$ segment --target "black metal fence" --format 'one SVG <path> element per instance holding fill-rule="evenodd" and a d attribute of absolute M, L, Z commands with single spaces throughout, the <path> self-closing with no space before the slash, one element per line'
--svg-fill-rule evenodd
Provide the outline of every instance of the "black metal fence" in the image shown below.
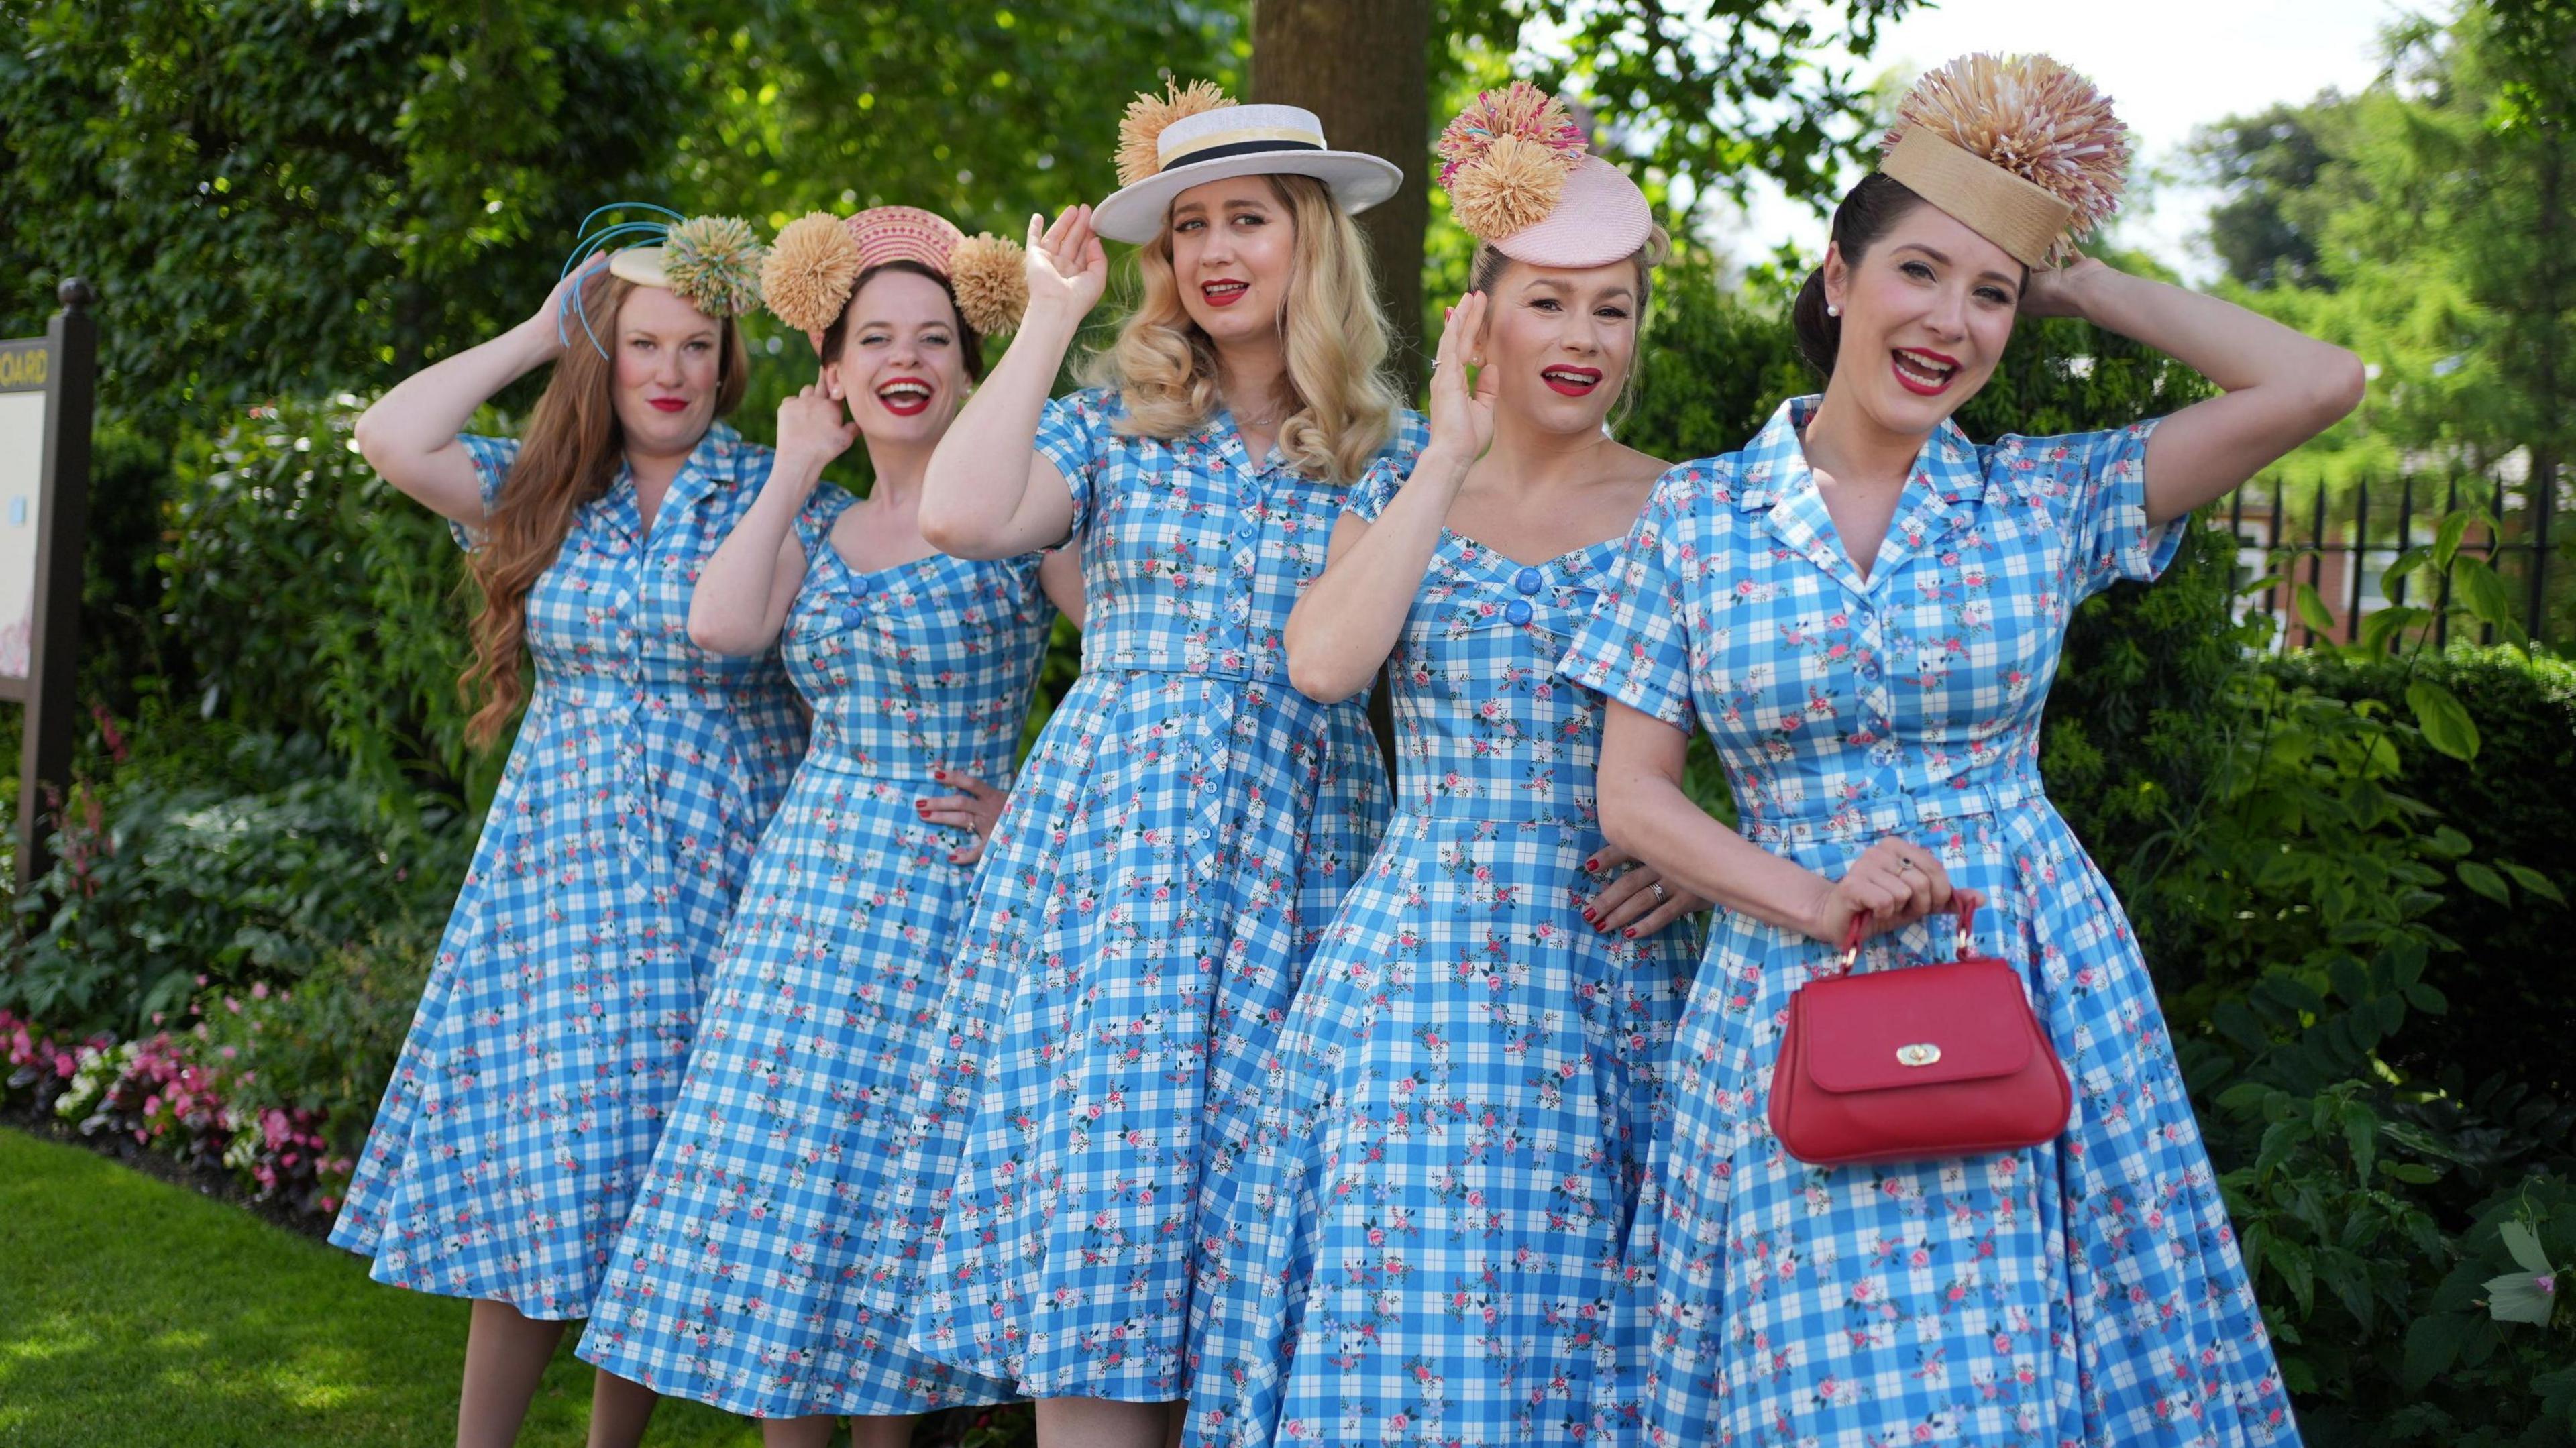
<path fill-rule="evenodd" d="M 2539 489 L 2489 474 L 2442 477 L 2406 477 L 2349 486 L 2338 496 L 2321 483 L 2292 489 L 2260 477 L 2237 490 L 2225 505 L 2227 526 L 2239 542 L 2238 580 L 2245 585 L 2278 572 L 2270 586 L 2239 597 L 2239 617 L 2259 612 L 2275 619 L 2274 647 L 2304 647 L 2321 637 L 2295 606 L 2297 584 L 2313 586 L 2332 621 L 2327 637 L 2351 643 L 2370 612 L 2411 602 L 2434 610 L 2433 642 L 2446 644 L 2454 631 L 2449 580 L 2429 568 L 2407 574 L 2382 593 L 2382 575 L 2407 549 L 2432 543 L 2443 518 L 2463 508 L 2482 509 L 2499 527 L 2474 522 L 2463 532 L 2458 552 L 2486 560 L 2513 593 L 2524 628 L 2534 640 L 2564 645 L 2568 640 L 2576 567 L 2564 556 L 2576 519 L 2552 517 L 2568 509 L 2561 498 L 2539 506 Z M 2482 642 L 2494 642 L 2492 626 L 2474 625 Z M 2291 549 L 2286 567 L 2274 555 Z"/>

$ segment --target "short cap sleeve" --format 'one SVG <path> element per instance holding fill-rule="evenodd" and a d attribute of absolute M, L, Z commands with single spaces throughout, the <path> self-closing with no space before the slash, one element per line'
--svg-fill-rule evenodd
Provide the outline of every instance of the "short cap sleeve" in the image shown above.
<path fill-rule="evenodd" d="M 1681 464 L 1664 474 L 1631 532 L 1590 616 L 1559 663 L 1558 672 L 1586 687 L 1687 731 L 1695 726 L 1689 620 L 1698 612 L 1690 605 L 1688 559 L 1698 551 L 1693 544 L 1706 494 L 1702 484 L 1709 462 Z"/>
<path fill-rule="evenodd" d="M 457 441 L 476 470 L 482 513 L 487 516 L 497 508 L 502 490 L 520 447 L 519 440 L 467 433 L 458 435 Z M 458 545 L 470 551 L 480 546 L 476 531 L 463 522 L 450 520 L 451 533 Z"/>
<path fill-rule="evenodd" d="M 1412 459 L 1381 454 L 1346 492 L 1342 510 L 1373 524 L 1392 501 L 1409 473 Z"/>
<path fill-rule="evenodd" d="M 1071 492 L 1072 518 L 1069 537 L 1079 535 L 1086 526 L 1100 472 L 1108 452 L 1118 408 L 1115 395 L 1106 389 L 1092 389 L 1049 400 L 1042 410 L 1034 442 L 1035 452 L 1055 465 Z"/>
<path fill-rule="evenodd" d="M 819 483 L 800 509 L 794 522 L 794 529 L 808 562 L 816 557 L 821 548 L 829 546 L 830 534 L 839 516 L 858 500 L 838 485 L 826 481 Z"/>
<path fill-rule="evenodd" d="M 2031 505 L 2047 510 L 2071 546 L 2069 577 L 2077 583 L 2076 598 L 2088 597 L 2121 580 L 2152 582 L 2169 566 L 2189 525 L 2188 515 L 2151 529 L 2146 512 L 2145 457 L 2148 441 L 2159 419 L 2148 419 L 2117 429 L 2047 437 L 2007 436 L 1991 450 L 1986 466 L 1989 477 L 1999 474 Z"/>

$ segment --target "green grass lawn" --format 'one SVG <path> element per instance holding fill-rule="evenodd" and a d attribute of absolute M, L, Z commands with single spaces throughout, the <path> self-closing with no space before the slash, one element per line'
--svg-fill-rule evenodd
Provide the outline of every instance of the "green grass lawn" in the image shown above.
<path fill-rule="evenodd" d="M 138 1445 L 232 1448 L 451 1444 L 468 1305 L 372 1283 L 359 1259 L 80 1150 L 0 1128 L 0 1443 L 15 1448 L 134 1448 Z M 524 1445 L 581 1444 L 593 1370 L 572 1356 L 569 1333 L 520 1438 Z M 754 1425 L 689 1403 L 664 1403 L 647 1440 L 648 1445 L 757 1445 Z"/>

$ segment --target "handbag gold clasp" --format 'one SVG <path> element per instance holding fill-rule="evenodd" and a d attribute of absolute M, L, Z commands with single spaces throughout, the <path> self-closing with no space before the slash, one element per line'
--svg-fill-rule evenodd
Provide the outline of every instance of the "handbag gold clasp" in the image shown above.
<path fill-rule="evenodd" d="M 1937 1063 L 1943 1054 L 1936 1044 L 1926 1042 L 1906 1045 L 1898 1048 L 1896 1054 L 1900 1064 L 1909 1067 L 1923 1067 Z"/>

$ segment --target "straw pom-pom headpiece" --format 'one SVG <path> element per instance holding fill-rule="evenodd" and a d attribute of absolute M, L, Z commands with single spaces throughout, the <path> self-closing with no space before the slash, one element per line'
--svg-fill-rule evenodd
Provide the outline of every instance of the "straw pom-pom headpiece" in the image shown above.
<path fill-rule="evenodd" d="M 1561 101 L 1523 80 L 1496 91 L 1484 91 L 1444 129 L 1434 149 L 1442 162 L 1439 183 L 1450 192 L 1453 217 L 1479 240 L 1495 242 L 1544 221 L 1557 205 L 1566 182 L 1585 154 L 1585 136 Z"/>
<path fill-rule="evenodd" d="M 735 217 L 695 217 L 669 227 L 665 237 L 663 265 L 671 290 L 710 316 L 738 316 L 759 304 L 761 297 L 760 280 L 763 252 L 749 224 Z"/>
<path fill-rule="evenodd" d="M 1166 94 L 1139 93 L 1126 109 L 1121 122 L 1116 159 L 1117 176 L 1123 188 L 1155 175 L 1160 169 L 1159 141 L 1162 133 L 1174 120 L 1232 106 L 1236 103 L 1212 82 L 1196 81 L 1184 86 L 1175 80 L 1167 81 Z"/>
<path fill-rule="evenodd" d="M 1925 75 L 1901 101 L 1895 122 L 1882 141 L 1882 169 L 1958 215 L 1943 190 L 1943 171 L 1956 168 L 1924 141 L 1937 140 L 2046 194 L 2062 209 L 2043 233 L 2037 204 L 2008 207 L 2001 192 L 1961 203 L 1982 214 L 1959 217 L 2031 266 L 2056 264 L 2118 206 L 2130 151 L 2127 129 L 2091 82 L 2049 57 L 1970 54 Z"/>
<path fill-rule="evenodd" d="M 1029 302 L 1023 246 L 985 232 L 958 242 L 948 255 L 949 284 L 964 321 L 980 335 L 990 336 L 1015 330 Z"/>
<path fill-rule="evenodd" d="M 792 221 L 778 234 L 761 269 L 760 285 L 768 310 L 797 331 L 813 334 L 826 331 L 845 309 L 861 267 L 860 248 L 842 218 L 818 210 Z"/>

